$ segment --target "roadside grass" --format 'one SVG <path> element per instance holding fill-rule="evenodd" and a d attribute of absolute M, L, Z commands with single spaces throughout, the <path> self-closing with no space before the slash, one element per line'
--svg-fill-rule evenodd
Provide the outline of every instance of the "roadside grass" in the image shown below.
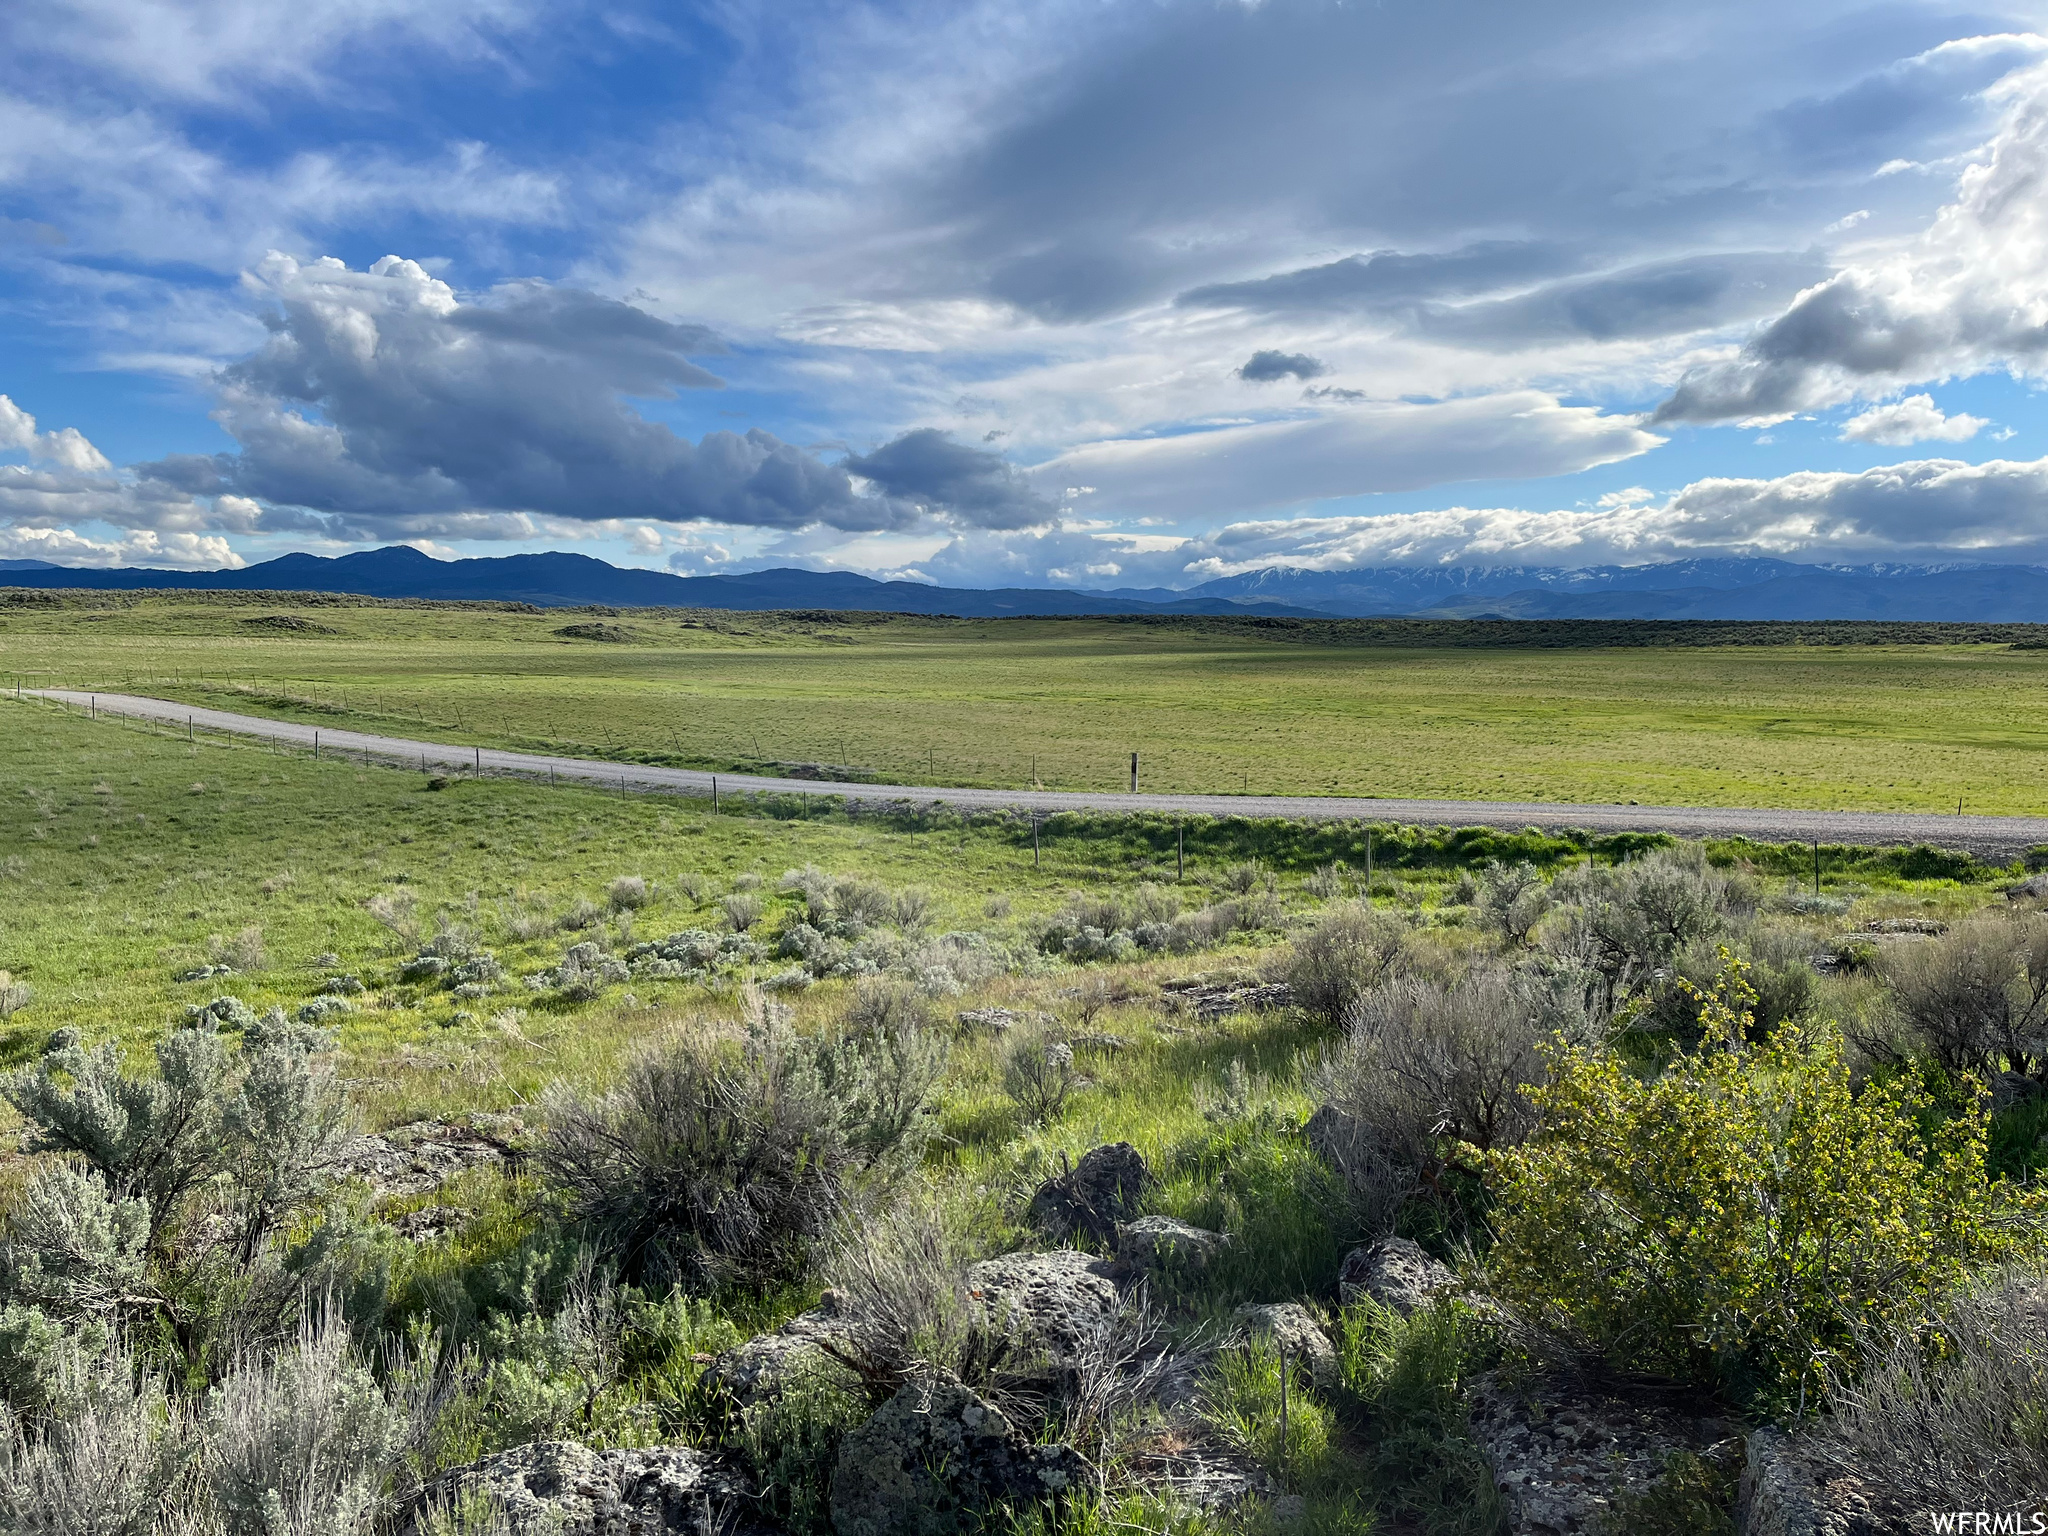
<path fill-rule="evenodd" d="M 1511 649 L 1340 640 L 1369 626 L 1259 628 L 1240 621 L 950 620 L 880 615 L 726 614 L 640 609 L 616 617 L 630 644 L 563 637 L 577 612 L 302 602 L 325 632 L 283 633 L 246 622 L 257 601 L 69 596 L 46 605 L 0 608 L 0 673 L 88 689 L 136 689 L 192 702 L 469 743 L 710 768 L 971 785 L 1111 790 L 1128 784 L 1129 753 L 1141 754 L 1141 786 L 1150 790 L 1912 810 L 2041 811 L 2039 764 L 2048 739 L 2037 705 L 2048 654 L 1993 644 L 1689 644 Z"/>

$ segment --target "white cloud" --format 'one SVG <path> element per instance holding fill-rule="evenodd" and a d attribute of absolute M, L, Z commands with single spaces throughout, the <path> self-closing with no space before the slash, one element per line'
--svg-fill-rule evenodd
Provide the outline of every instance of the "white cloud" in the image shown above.
<path fill-rule="evenodd" d="M 1891 404 L 1875 407 L 1846 421 L 1840 436 L 1845 440 L 1892 446 L 1902 446 L 1925 441 L 1965 442 L 1990 423 L 1985 419 L 1966 414 L 1944 415 L 1928 394 L 1917 394 Z"/>
<path fill-rule="evenodd" d="M 110 471 L 109 461 L 74 427 L 66 427 L 54 432 L 38 432 L 34 417 L 19 407 L 6 395 L 0 393 L 0 452 L 21 452 L 40 462 L 54 463 L 63 469 L 82 474 Z"/>
<path fill-rule="evenodd" d="M 115 541 L 97 540 L 64 527 L 0 526 L 0 558 L 40 559 L 67 566 L 94 568 L 138 566 L 207 570 L 242 567 L 245 563 L 224 537 L 186 533 L 162 535 L 146 530 L 131 533 Z"/>
<path fill-rule="evenodd" d="M 1887 256 L 1849 267 L 1807 291 L 1744 346 L 1738 356 L 1690 372 L 1656 415 L 1659 421 L 1768 420 L 1861 397 L 1880 396 L 1903 384 L 2003 369 L 2039 374 L 2048 358 L 2048 85 L 2048 65 L 2011 76 L 1987 93 L 2006 109 L 1984 159 L 1961 172 L 1953 196 L 1923 235 Z"/>
<path fill-rule="evenodd" d="M 1051 488 L 1085 481 L 1096 490 L 1089 510 L 1133 516 L 1156 511 L 1192 518 L 1368 493 L 1407 490 L 1450 479 L 1497 479 L 1564 474 L 1642 453 L 1663 441 L 1626 419 L 1605 416 L 1595 408 L 1564 406 L 1545 394 L 1521 392 L 1430 404 L 1390 403 L 1336 410 L 1306 418 L 1154 438 L 1102 442 L 1079 448 L 1032 471 L 1039 484 Z"/>
<path fill-rule="evenodd" d="M 1022 534 L 964 533 L 924 564 L 938 580 L 969 585 L 1041 584 L 1060 572 L 1076 577 L 1111 553 L 1126 585 L 1176 586 L 1276 565 L 1325 570 L 1388 566 L 1573 566 L 1646 563 L 1710 556 L 1755 556 L 1834 562 L 1970 560 L 2029 563 L 2048 561 L 2048 460 L 1980 464 L 1933 458 L 1861 472 L 1803 472 L 1773 479 L 1697 480 L 1664 499 L 1604 499 L 1597 507 L 1552 510 L 1452 507 L 1402 514 L 1240 521 L 1160 547 L 1136 549 L 1128 536 L 1063 528 Z"/>

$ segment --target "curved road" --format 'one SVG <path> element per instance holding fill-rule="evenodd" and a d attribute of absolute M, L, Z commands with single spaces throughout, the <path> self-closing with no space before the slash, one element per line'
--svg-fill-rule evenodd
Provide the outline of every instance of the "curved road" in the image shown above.
<path fill-rule="evenodd" d="M 128 695 L 31 689 L 32 696 L 166 724 L 241 734 L 304 747 L 360 758 L 366 755 L 392 763 L 562 778 L 651 792 L 709 796 L 715 779 L 719 793 L 775 793 L 832 796 L 864 801 L 1049 812 L 1082 810 L 1387 822 L 1428 825 L 1661 832 L 1693 837 L 1743 836 L 1764 841 L 1802 841 L 1871 846 L 1925 843 L 2005 859 L 2048 840 L 2048 818 L 1900 813 L 1307 797 L 1021 791 L 767 778 L 468 747 L 320 727 Z"/>

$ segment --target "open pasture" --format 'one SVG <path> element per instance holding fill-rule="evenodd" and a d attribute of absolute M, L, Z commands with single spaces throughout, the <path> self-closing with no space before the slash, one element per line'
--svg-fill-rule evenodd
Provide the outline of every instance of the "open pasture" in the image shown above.
<path fill-rule="evenodd" d="M 700 767 L 971 785 L 1117 789 L 1137 751 L 1145 790 L 1896 810 L 2041 811 L 2048 653 L 1999 644 L 1657 645 L 1528 648 L 1358 643 L 1364 625 L 1266 627 L 1234 621 L 946 620 L 846 614 L 605 613 L 248 599 L 233 601 L 71 595 L 45 606 L 0 607 L 0 673 L 33 682 L 137 691 L 251 711 L 491 745 Z"/>

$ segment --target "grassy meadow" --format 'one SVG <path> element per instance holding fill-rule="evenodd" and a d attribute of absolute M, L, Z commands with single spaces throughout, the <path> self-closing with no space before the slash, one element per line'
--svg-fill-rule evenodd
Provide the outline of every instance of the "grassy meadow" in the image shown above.
<path fill-rule="evenodd" d="M 1092 789 L 1122 788 L 1135 750 L 1147 790 L 1798 807 L 2037 814 L 2048 806 L 2040 769 L 2048 742 L 2048 652 L 1995 643 L 1887 643 L 1474 647 L 1389 642 L 1399 626 L 1261 626 L 1240 621 L 950 620 L 843 614 L 722 614 L 651 610 L 617 615 L 340 601 L 279 607 L 275 601 L 37 594 L 38 602 L 0 607 L 0 675 L 33 683 L 139 690 L 195 702 L 477 744 L 770 773 L 795 765 L 895 782 Z M 594 623 L 612 639 L 573 638 L 557 631 Z M 273 627 L 287 613 L 309 627 Z"/>
<path fill-rule="evenodd" d="M 2019 874 L 1934 850 L 1831 850 L 1815 892 L 1804 849 L 1621 836 L 1076 815 L 1029 822 L 765 797 L 726 803 L 359 765 L 0 697 L 0 1067 L 13 1069 L 2 1131 L 60 1126 L 118 1070 L 69 1044 L 117 1044 L 132 1105 L 165 1049 L 223 1053 L 216 1129 L 245 1138 L 171 1195 L 147 1249 L 114 1251 L 98 1153 L 6 1153 L 0 1174 L 0 1493 L 92 1414 L 117 1414 L 163 1475 L 126 1529 L 173 1536 L 149 1509 L 234 1510 L 227 1467 L 359 1512 L 332 1530 L 385 1536 L 448 1469 L 541 1441 L 692 1448 L 748 1475 L 775 1530 L 829 1531 L 841 1443 L 937 1362 L 1014 1409 L 1027 1436 L 1080 1448 L 1089 1486 L 1057 1504 L 1000 1506 L 961 1531 L 1202 1536 L 1499 1536 L 1505 1517 L 1467 1414 L 1482 1372 L 1540 1397 L 1548 1365 L 1485 1304 L 1442 1297 L 1408 1316 L 1337 1287 L 1350 1250 L 1393 1233 L 1460 1268 L 1462 1284 L 1749 1423 L 1812 1423 L 1823 1369 L 1862 1370 L 1839 1297 L 1908 1330 L 1927 1303 L 2043 1251 L 2048 1061 L 2026 1056 L 2048 980 L 2048 915 L 1999 894 Z M 1693 799 L 1765 794 L 1764 762 L 1816 795 L 1947 752 L 2014 777 L 2005 809 L 2023 809 L 2035 656 L 1983 646 L 1516 652 L 1324 648 L 1190 628 L 647 614 L 604 616 L 627 640 L 556 637 L 593 616 L 344 604 L 290 609 L 328 632 L 244 626 L 275 608 L 145 603 L 3 610 L 0 650 L 18 675 L 488 743 L 708 764 L 845 763 L 915 779 L 891 739 L 930 740 L 938 777 L 1002 783 L 999 724 L 1114 757 L 1134 719 L 1181 745 L 1147 754 L 1148 776 L 1221 763 L 1235 735 L 1271 776 L 1354 772 L 1341 733 L 1397 736 L 1400 792 Z M 1222 1235 L 1200 1268 L 1156 1267 L 1103 1327 L 1107 1377 L 992 1348 L 968 1265 L 1069 1244 L 1120 1257 L 1122 1239 L 1048 1230 L 1030 1211 L 1040 1184 L 1108 1142 L 1134 1146 L 1148 1174 L 1128 1209 Z M 1598 1215 L 1643 1172 L 1673 1181 L 1669 1210 L 1730 1209 L 1782 1177 L 1835 1241 L 1785 1267 L 1770 1208 L 1680 1273 L 1699 1287 L 1629 1289 L 1619 1255 L 1572 1267 L 1624 1226 Z M 518 1159 L 397 1196 L 319 1173 L 347 1128 L 501 1136 Z M 716 1365 L 805 1309 L 856 1307 L 850 1359 L 749 1400 Z M 663 1157 L 730 1203 L 778 1199 L 836 1158 L 794 1246 L 676 1233 Z M 1693 1458 L 1629 1497 L 1630 1536 L 1729 1531 L 1735 1465 Z M 1300 1302 L 1336 1352 L 1331 1373 L 1302 1379 L 1240 1327 L 1241 1305 Z M 1236 1502 L 1197 1509 L 1159 1471 L 1204 1455 L 1251 1474 Z M 1110 1390 L 1148 1350 L 1200 1375 L 1193 1406 Z M 1762 728 L 1797 682 L 1832 698 L 1842 740 Z M 1559 1141 L 1525 1093 L 1572 1081 L 1604 1135 Z M 1711 1356 L 1685 1342 L 1750 1310 L 1747 1285 L 1770 1286 L 1784 1336 L 1744 1324 Z M 1333 1155 L 1307 1129 L 1322 1108 L 1385 1139 L 1370 1159 Z M 1705 754 L 1679 788 L 1643 789 L 1670 729 Z M 277 1426 L 327 1421 L 343 1405 L 377 1434 L 309 1449 Z M 619 1234 L 652 1230 L 724 1267 L 662 1268 Z M 1490 791 L 1456 761 L 1513 749 L 1531 778 Z M 2020 1041 L 1940 1033 L 1991 995 Z M 128 1275 L 112 1309 L 81 1313 L 69 1271 Z M 1589 700 L 1610 761 L 1545 715 Z M 1288 999 L 1188 1005 L 1190 983 L 1221 992 L 1286 981 Z M 1871 1232 L 1925 1245 L 1919 1269 L 1865 1261 Z M 625 1151 L 582 1205 L 578 1148 Z M 1755 717 L 1713 709 L 1713 689 L 1744 689 Z M 296 1192 L 277 1210 L 243 1201 L 255 1184 Z M 845 1125 L 892 1139 L 864 1163 Z M 442 1385 L 424 1397 L 405 1385 L 412 1357 Z"/>

